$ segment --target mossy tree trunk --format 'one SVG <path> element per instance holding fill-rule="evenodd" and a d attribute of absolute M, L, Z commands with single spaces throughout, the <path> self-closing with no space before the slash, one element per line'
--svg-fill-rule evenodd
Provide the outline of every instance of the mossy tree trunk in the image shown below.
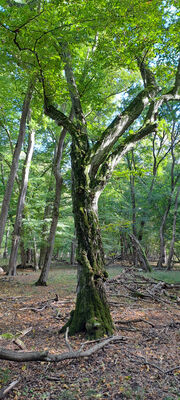
<path fill-rule="evenodd" d="M 78 280 L 77 287 L 77 297 L 75 310 L 72 314 L 68 323 L 70 335 L 83 331 L 87 332 L 90 337 L 97 338 L 107 334 L 112 334 L 113 330 L 113 325 L 105 292 L 104 285 L 107 275 L 104 266 L 104 255 L 98 219 L 94 205 L 92 192 L 90 186 L 90 181 L 87 172 L 86 158 L 82 156 L 80 157 L 80 148 L 73 140 L 72 151 L 72 188 L 73 208 L 77 241 Z M 85 154 L 82 149 L 81 154 Z"/>

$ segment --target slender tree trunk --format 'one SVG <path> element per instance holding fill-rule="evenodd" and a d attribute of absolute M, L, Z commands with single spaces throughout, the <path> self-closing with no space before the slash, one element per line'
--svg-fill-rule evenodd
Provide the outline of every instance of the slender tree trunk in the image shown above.
<path fill-rule="evenodd" d="M 20 246 L 21 261 L 21 265 L 24 267 L 26 267 L 27 260 L 25 246 L 24 248 L 24 243 L 21 237 Z"/>
<path fill-rule="evenodd" d="M 33 154 L 35 137 L 35 132 L 32 128 L 29 131 L 29 136 L 27 153 L 24 168 L 20 192 L 17 209 L 16 216 L 12 238 L 12 242 L 10 258 L 9 263 L 9 270 L 8 274 L 11 275 L 16 275 L 16 264 L 19 245 L 21 230 L 22 223 L 22 219 L 24 207 L 26 194 L 27 190 L 29 174 L 30 167 Z"/>
<path fill-rule="evenodd" d="M 3 258 L 6 259 L 8 258 L 8 241 L 10 228 L 8 224 L 8 226 L 6 232 L 5 239 L 5 243 L 3 255 Z"/>
<path fill-rule="evenodd" d="M 70 262 L 70 264 L 73 265 L 75 264 L 75 259 L 76 245 L 76 240 L 74 240 L 76 239 L 72 240 L 71 245 Z"/>
<path fill-rule="evenodd" d="M 46 249 L 46 251 L 43 268 L 42 268 L 40 277 L 36 283 L 37 286 L 47 286 L 47 281 L 53 253 L 55 236 L 58 221 L 59 213 L 59 208 L 61 195 L 62 185 L 63 181 L 61 176 L 59 176 L 56 180 L 56 191 L 53 209 L 53 212 L 51 225 L 48 240 L 48 245 Z"/>
<path fill-rule="evenodd" d="M 54 167 L 54 173 L 56 181 L 55 197 L 54 202 L 53 210 L 52 219 L 49 235 L 48 240 L 48 245 L 46 249 L 45 259 L 44 260 L 44 264 L 39 278 L 37 282 L 36 281 L 36 285 L 41 286 L 46 286 L 52 257 L 54 246 L 55 235 L 59 216 L 59 208 L 61 195 L 62 187 L 63 180 L 59 170 L 60 170 L 60 165 L 62 157 L 63 147 L 65 137 L 67 130 L 63 129 L 60 136 L 58 146 L 55 164 Z"/>
<path fill-rule="evenodd" d="M 145 252 L 142 247 L 140 243 L 136 237 L 132 234 L 129 234 L 129 236 L 131 240 L 133 247 L 137 248 L 136 249 L 137 257 L 139 261 L 140 265 L 146 272 L 151 271 L 151 268 L 146 256 Z"/>
<path fill-rule="evenodd" d="M 48 237 L 47 239 L 48 224 L 47 220 L 48 216 L 50 219 L 51 212 L 50 214 L 52 208 L 51 205 L 47 199 L 46 205 L 44 211 L 43 227 L 42 228 L 41 239 L 42 241 L 40 247 L 40 253 L 38 265 L 40 269 L 43 267 L 45 259 L 45 256 L 47 248 L 47 243 Z M 52 192 L 53 188 L 52 185 L 52 181 L 49 186 L 49 188 L 48 192 Z"/>
<path fill-rule="evenodd" d="M 170 270 L 172 267 L 172 261 L 174 253 L 174 247 L 176 231 L 176 225 L 177 215 L 178 203 L 178 199 L 180 192 L 180 187 L 179 185 L 177 192 L 175 200 L 175 208 L 174 212 L 173 225 L 172 238 L 170 246 L 169 254 L 167 262 L 167 270 Z"/>
<path fill-rule="evenodd" d="M 137 237 L 136 215 L 136 206 L 135 187 L 135 179 L 133 173 L 133 167 L 135 171 L 135 166 L 134 153 L 132 149 L 131 151 L 131 161 L 130 158 L 130 154 L 127 154 L 127 157 L 128 167 L 130 171 L 130 187 L 131 195 L 132 213 L 132 230 L 134 237 Z M 137 253 L 136 246 L 133 246 L 133 253 L 134 265 L 137 266 Z"/>
<path fill-rule="evenodd" d="M 33 239 L 34 248 L 33 249 L 33 258 L 34 268 L 36 272 L 39 268 L 38 267 L 37 253 L 37 249 L 35 237 Z"/>
<path fill-rule="evenodd" d="M 83 331 L 87 332 L 90 337 L 98 338 L 106 334 L 112 334 L 113 330 L 113 325 L 105 292 L 104 283 L 107 277 L 107 273 L 104 267 L 104 255 L 98 219 L 95 207 L 97 205 L 90 192 L 88 176 L 86 171 L 87 167 L 84 160 L 84 151 L 80 152 L 76 142 L 73 141 L 71 154 L 72 158 L 72 188 L 73 210 L 74 215 L 77 240 L 78 281 L 77 288 L 77 297 L 75 310 L 71 313 L 71 317 L 67 324 L 63 327 L 64 331 L 68 325 L 70 335 Z"/>
<path fill-rule="evenodd" d="M 38 264 L 38 268 L 41 270 L 43 266 L 45 258 L 46 251 L 46 247 L 45 244 L 41 244 L 40 251 L 39 259 Z"/>
<path fill-rule="evenodd" d="M 173 195 L 175 188 L 176 185 L 180 177 L 179 173 L 175 178 L 175 172 L 174 174 L 175 169 L 176 157 L 175 159 L 174 148 L 175 138 L 176 136 L 174 132 L 174 125 L 171 134 L 171 155 L 172 159 L 171 172 L 171 191 L 168 200 L 166 209 L 163 216 L 162 221 L 160 228 L 160 254 L 159 259 L 157 265 L 158 269 L 159 267 L 160 269 L 165 262 L 165 238 L 164 236 L 166 223 L 169 212 L 171 207 Z"/>
<path fill-rule="evenodd" d="M 49 224 L 47 220 L 47 219 L 51 219 L 52 213 L 53 203 L 53 199 L 54 195 L 50 194 L 54 192 L 54 180 L 52 175 L 53 173 L 53 169 L 55 165 L 56 159 L 56 150 L 54 153 L 53 162 L 50 180 L 46 199 L 46 203 L 44 211 L 43 223 L 41 237 L 40 253 L 38 267 L 39 265 L 39 269 L 42 269 L 43 266 L 45 261 L 45 257 L 47 249 L 48 232 Z"/>
<path fill-rule="evenodd" d="M 31 264 L 33 262 L 32 257 L 32 249 L 31 248 L 27 248 L 26 251 L 26 264 Z"/>
<path fill-rule="evenodd" d="M 17 141 L 14 152 L 13 157 L 10 173 L 6 187 L 1 210 L 0 219 L 0 248 L 2 243 L 4 232 L 5 227 L 7 219 L 9 206 L 10 201 L 14 183 L 18 167 L 19 158 L 21 150 L 24 140 L 26 129 L 26 122 L 29 111 L 34 85 L 34 79 L 30 83 L 27 90 L 22 109 L 22 111 L 20 123 L 18 140 Z"/>
<path fill-rule="evenodd" d="M 166 223 L 170 208 L 171 204 L 169 200 L 168 205 L 168 206 L 163 216 L 160 228 L 160 253 L 157 265 L 158 268 L 162 268 L 163 264 L 165 264 L 165 239 L 164 234 Z"/>

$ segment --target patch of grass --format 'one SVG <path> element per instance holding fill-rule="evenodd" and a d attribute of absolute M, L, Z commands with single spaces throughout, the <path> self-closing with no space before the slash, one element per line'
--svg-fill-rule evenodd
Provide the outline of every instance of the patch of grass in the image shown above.
<path fill-rule="evenodd" d="M 70 400 L 76 400 L 77 398 L 76 393 L 73 393 L 69 390 L 63 390 L 58 398 L 58 400 L 67 400 L 65 399 Z"/>
<path fill-rule="evenodd" d="M 77 271 L 74 269 L 63 269 L 59 270 L 54 270 L 50 271 L 48 281 L 49 284 L 56 284 L 67 285 L 67 283 L 72 285 L 74 286 L 76 283 L 77 275 Z"/>
<path fill-rule="evenodd" d="M 11 377 L 11 373 L 10 369 L 6 368 L 0 368 L 0 385 L 4 385 L 5 384 L 9 381 Z"/>
<path fill-rule="evenodd" d="M 108 276 L 110 279 L 115 277 L 119 275 L 122 271 L 124 268 L 121 266 L 109 266 L 111 267 L 106 267 L 107 273 L 108 271 Z"/>
<path fill-rule="evenodd" d="M 167 283 L 171 283 L 173 284 L 180 283 L 180 271 L 168 271 L 156 270 L 151 271 L 153 272 L 144 273 L 146 274 L 142 273 L 145 277 L 148 277 L 156 279 L 160 281 L 163 281 Z"/>

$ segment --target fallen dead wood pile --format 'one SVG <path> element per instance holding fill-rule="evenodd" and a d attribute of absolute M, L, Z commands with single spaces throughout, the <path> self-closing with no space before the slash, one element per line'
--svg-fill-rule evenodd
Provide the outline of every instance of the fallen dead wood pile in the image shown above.
<path fill-rule="evenodd" d="M 131 269 L 129 270 L 123 270 L 121 274 L 116 277 L 109 280 L 106 286 L 108 295 L 111 297 L 126 297 L 134 300 L 137 299 L 150 299 L 157 302 L 169 303 L 180 305 L 180 284 L 170 284 L 163 281 L 158 281 L 154 279 L 149 278 L 137 273 L 135 270 Z"/>

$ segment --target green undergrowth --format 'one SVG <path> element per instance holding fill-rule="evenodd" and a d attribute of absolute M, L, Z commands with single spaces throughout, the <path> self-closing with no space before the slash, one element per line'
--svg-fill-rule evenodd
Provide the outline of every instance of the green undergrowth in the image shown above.
<path fill-rule="evenodd" d="M 175 284 L 180 283 L 180 269 L 178 270 L 167 271 L 165 270 L 156 270 L 154 269 L 150 272 L 145 273 L 147 272 L 139 271 L 137 268 L 137 273 L 144 276 L 145 277 L 154 279 L 159 281 L 163 281 L 169 283 Z M 113 278 L 121 274 L 122 270 L 126 269 L 125 268 L 120 266 L 111 266 L 113 267 L 108 267 L 107 269 L 109 276 L 109 278 Z M 131 269 L 129 269 L 129 274 L 131 273 Z"/>
<path fill-rule="evenodd" d="M 155 270 L 151 271 L 153 272 L 143 273 L 141 274 L 145 276 L 145 277 L 149 277 L 155 279 L 159 281 L 163 281 L 167 283 L 170 283 L 175 284 L 180 283 L 180 271 L 169 271 Z"/>

